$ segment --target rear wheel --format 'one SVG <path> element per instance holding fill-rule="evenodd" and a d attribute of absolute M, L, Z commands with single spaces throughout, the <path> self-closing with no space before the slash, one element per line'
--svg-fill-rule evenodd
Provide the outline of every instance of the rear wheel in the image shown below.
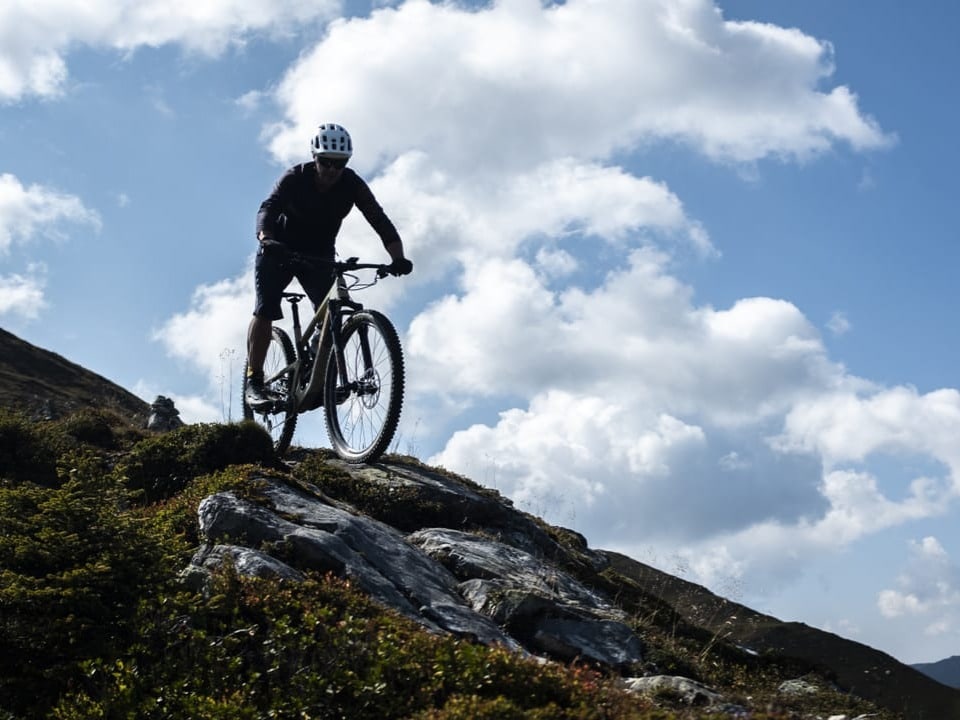
<path fill-rule="evenodd" d="M 271 407 L 263 409 L 254 409 L 246 402 L 247 372 L 244 373 L 242 403 L 244 419 L 253 420 L 263 427 L 272 437 L 277 454 L 283 454 L 290 445 L 296 425 L 297 415 L 292 397 L 293 372 L 292 367 L 296 359 L 292 343 L 286 332 L 274 326 L 264 365 L 265 387 L 278 395 L 281 399 Z"/>
<path fill-rule="evenodd" d="M 368 310 L 354 313 L 342 327 L 346 384 L 342 384 L 335 352 L 331 351 L 327 364 L 324 387 L 324 402 L 326 426 L 333 448 L 341 458 L 352 463 L 374 462 L 387 449 L 397 429 L 402 406 L 404 387 L 404 371 L 402 351 L 397 333 L 391 322 L 379 312 Z"/>

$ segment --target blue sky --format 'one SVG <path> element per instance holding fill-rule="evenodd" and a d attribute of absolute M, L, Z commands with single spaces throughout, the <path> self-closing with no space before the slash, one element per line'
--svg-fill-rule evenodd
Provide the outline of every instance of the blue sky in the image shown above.
<path fill-rule="evenodd" d="M 365 292 L 364 301 L 388 311 L 402 333 L 408 360 L 408 395 L 396 448 L 495 487 L 526 509 L 585 533 L 592 546 L 620 550 L 770 614 L 838 632 L 913 663 L 960 655 L 960 601 L 958 337 L 953 317 L 958 246 L 953 170 L 960 160 L 955 132 L 958 9 L 951 3 L 748 0 L 503 0 L 493 3 L 224 0 L 216 5 L 116 0 L 77 4 L 51 1 L 0 5 L 0 322 L 5 329 L 108 377 L 146 399 L 169 395 L 189 422 L 236 418 L 245 329 L 252 306 L 253 223 L 257 207 L 286 165 L 304 160 L 317 123 L 340 122 L 355 136 L 354 161 L 403 235 L 415 273 Z M 344 253 L 387 258 L 362 218 L 350 217 L 339 241 Z M 320 422 L 306 421 L 294 442 L 326 445 Z"/>

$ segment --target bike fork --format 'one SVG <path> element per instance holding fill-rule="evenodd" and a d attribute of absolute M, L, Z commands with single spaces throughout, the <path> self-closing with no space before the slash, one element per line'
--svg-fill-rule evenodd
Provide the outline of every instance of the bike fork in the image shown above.
<path fill-rule="evenodd" d="M 334 356 L 336 360 L 339 383 L 340 387 L 347 387 L 349 380 L 346 367 L 342 336 L 342 325 L 341 304 L 339 300 L 331 300 L 329 312 L 329 317 L 336 320 L 330 323 L 330 333 L 334 351 Z"/>

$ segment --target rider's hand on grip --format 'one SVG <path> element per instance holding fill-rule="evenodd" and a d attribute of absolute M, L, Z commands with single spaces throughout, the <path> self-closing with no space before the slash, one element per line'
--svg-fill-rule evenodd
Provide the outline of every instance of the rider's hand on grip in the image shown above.
<path fill-rule="evenodd" d="M 406 275 L 412 272 L 413 266 L 412 262 L 406 258 L 397 258 L 387 268 L 388 273 L 394 276 Z"/>

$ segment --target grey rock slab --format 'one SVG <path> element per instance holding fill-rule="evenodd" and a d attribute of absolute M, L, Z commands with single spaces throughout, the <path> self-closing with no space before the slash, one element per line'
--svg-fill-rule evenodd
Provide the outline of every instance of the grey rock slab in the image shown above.
<path fill-rule="evenodd" d="M 695 706 L 713 705 L 723 700 L 721 695 L 704 685 L 688 678 L 677 676 L 658 675 L 652 676 L 625 679 L 624 684 L 630 691 L 647 694 L 668 691 L 675 693 L 687 704 Z"/>
<path fill-rule="evenodd" d="M 219 568 L 225 563 L 230 563 L 241 575 L 266 579 L 278 579 L 298 582 L 304 580 L 304 575 L 297 570 L 265 553 L 245 547 L 232 545 L 215 545 L 200 548 L 193 557 L 184 578 L 190 586 L 199 590 L 204 588 L 210 572 Z"/>
<path fill-rule="evenodd" d="M 386 488 L 402 489 L 414 492 L 419 504 L 431 504 L 444 509 L 444 513 L 451 523 L 436 523 L 453 528 L 471 528 L 482 527 L 487 533 L 501 541 L 533 555 L 550 558 L 555 561 L 565 559 L 587 563 L 596 572 L 610 564 L 608 558 L 601 553 L 591 551 L 583 537 L 572 531 L 567 531 L 571 536 L 580 540 L 580 556 L 574 559 L 568 550 L 555 541 L 533 517 L 512 507 L 512 502 L 492 489 L 475 489 L 465 482 L 460 482 L 449 476 L 421 467 L 379 464 L 358 466 L 334 459 L 327 463 L 365 481 Z"/>
<path fill-rule="evenodd" d="M 442 528 L 431 528 L 411 534 L 408 540 L 445 565 L 461 580 L 460 591 L 474 610 L 490 617 L 524 644 L 528 650 L 546 652 L 563 659 L 587 658 L 614 667 L 627 667 L 642 661 L 644 645 L 626 623 L 626 615 L 599 595 L 555 567 L 514 547 L 474 534 Z"/>
<path fill-rule="evenodd" d="M 264 493 L 272 508 L 239 498 L 228 492 L 210 496 L 202 502 L 198 512 L 202 534 L 212 542 L 226 538 L 259 549 L 275 544 L 285 548 L 285 554 L 299 569 L 329 571 L 354 579 L 363 590 L 377 600 L 432 629 L 472 636 L 487 644 L 502 644 L 518 650 L 520 646 L 488 618 L 473 611 L 459 595 L 456 578 L 439 563 L 408 543 L 400 532 L 380 522 L 328 504 L 306 492 L 268 479 Z"/>
<path fill-rule="evenodd" d="M 413 533 L 408 537 L 409 541 L 443 564 L 459 579 L 464 582 L 471 580 L 496 580 L 502 587 L 511 587 L 549 599 L 569 610 L 617 620 L 625 619 L 625 614 L 600 596 L 555 566 L 515 547 L 471 533 L 443 528 L 430 528 Z M 474 598 L 475 609 L 479 600 Z"/>
<path fill-rule="evenodd" d="M 613 667 L 628 667 L 643 660 L 644 645 L 626 624 L 615 621 L 578 618 L 547 618 L 537 620 L 534 640 L 539 648 L 565 660 L 588 659 Z"/>

